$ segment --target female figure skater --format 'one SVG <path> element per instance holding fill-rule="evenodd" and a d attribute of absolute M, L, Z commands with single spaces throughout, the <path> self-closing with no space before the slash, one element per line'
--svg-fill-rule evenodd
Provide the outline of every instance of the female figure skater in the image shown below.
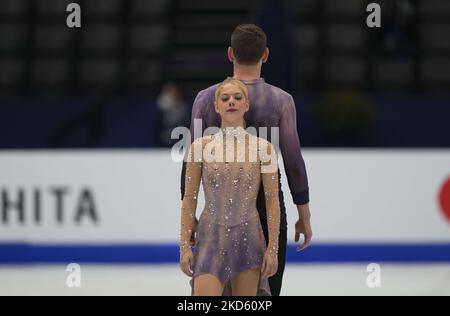
<path fill-rule="evenodd" d="M 182 271 L 191 278 L 192 294 L 198 296 L 218 296 L 222 295 L 245 296 L 262 296 L 271 295 L 268 279 L 277 272 L 278 264 L 277 259 L 280 219 L 277 154 L 272 144 L 247 132 L 245 128 L 244 114 L 249 110 L 248 89 L 240 80 L 228 79 L 218 86 L 215 95 L 215 109 L 222 119 L 221 128 L 218 133 L 197 139 L 191 146 L 188 158 L 185 183 L 186 189 L 181 211 L 180 264 Z M 261 181 L 263 183 L 268 215 L 269 241 L 266 243 L 256 205 L 257 197 Z M 199 188 L 202 181 L 206 204 L 196 227 L 196 211 Z M 197 233 L 193 252 L 190 245 L 191 234 L 195 228 Z"/>

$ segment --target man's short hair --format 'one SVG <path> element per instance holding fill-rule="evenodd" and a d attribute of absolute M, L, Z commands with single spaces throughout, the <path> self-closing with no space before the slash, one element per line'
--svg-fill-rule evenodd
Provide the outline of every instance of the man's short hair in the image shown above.
<path fill-rule="evenodd" d="M 232 34 L 231 39 L 231 46 L 233 50 L 234 55 L 236 59 L 237 63 L 245 65 L 254 65 L 258 63 L 262 57 L 267 46 L 267 39 L 266 35 L 263 30 L 259 27 L 253 24 L 241 24 L 236 27 Z"/>

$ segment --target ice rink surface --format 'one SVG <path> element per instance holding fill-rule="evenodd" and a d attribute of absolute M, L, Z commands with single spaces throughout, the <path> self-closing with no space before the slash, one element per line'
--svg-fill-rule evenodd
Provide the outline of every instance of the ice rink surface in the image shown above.
<path fill-rule="evenodd" d="M 0 295 L 62 295 L 66 296 L 93 295 L 108 296 L 112 295 L 163 296 L 182 296 L 190 294 L 188 279 L 180 271 L 177 265 L 81 265 L 81 288 L 71 288 L 67 286 L 67 280 L 71 274 L 65 265 L 0 266 Z M 396 264 L 381 264 L 381 288 L 368 288 L 367 280 L 371 272 L 367 272 L 367 265 L 355 264 L 331 265 L 307 264 L 289 264 L 286 268 L 282 295 L 287 296 L 335 295 L 344 296 L 350 295 L 373 296 L 387 295 L 392 296 L 406 295 L 410 296 L 427 295 L 450 296 L 450 264 L 434 265 L 410 264 L 406 265 Z"/>

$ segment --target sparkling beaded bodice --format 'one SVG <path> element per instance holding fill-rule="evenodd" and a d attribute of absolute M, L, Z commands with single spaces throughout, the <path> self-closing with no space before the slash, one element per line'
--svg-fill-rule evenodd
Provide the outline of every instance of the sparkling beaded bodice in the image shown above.
<path fill-rule="evenodd" d="M 202 182 L 205 195 L 205 206 L 199 221 L 206 225 L 219 225 L 224 228 L 225 235 L 236 226 L 241 225 L 245 227 L 250 220 L 258 216 L 256 202 L 261 181 L 263 182 L 264 190 L 268 212 L 269 238 L 272 244 L 270 249 L 276 252 L 278 245 L 278 237 L 280 212 L 278 196 L 278 173 L 276 152 L 270 143 L 247 132 L 242 128 L 234 129 L 221 129 L 218 133 L 198 139 L 193 143 L 190 149 L 186 172 L 186 191 L 182 208 L 181 237 L 181 252 L 187 248 L 195 214 L 200 182 Z"/>
<path fill-rule="evenodd" d="M 248 134 L 241 138 L 243 132 L 238 130 L 237 132 L 229 132 L 219 133 L 207 140 L 211 146 L 222 146 L 222 143 L 228 138 L 233 137 L 235 147 L 223 145 L 225 158 L 234 155 L 235 162 L 226 159 L 222 162 L 204 162 L 202 166 L 202 175 L 203 187 L 205 195 L 205 208 L 202 217 L 206 220 L 228 227 L 243 223 L 252 217 L 258 215 L 256 208 L 256 200 L 261 179 L 260 163 L 258 160 L 250 163 L 248 155 L 239 162 L 236 156 L 238 151 L 246 148 L 256 154 L 255 148 L 249 147 L 249 138 L 254 136 Z"/>

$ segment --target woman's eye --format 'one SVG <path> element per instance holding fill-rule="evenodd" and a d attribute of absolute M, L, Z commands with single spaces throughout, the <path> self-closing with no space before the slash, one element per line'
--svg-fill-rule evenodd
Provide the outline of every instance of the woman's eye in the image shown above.
<path fill-rule="evenodd" d="M 221 97 L 222 102 L 223 101 L 227 101 L 229 98 L 229 96 L 225 95 Z"/>
<path fill-rule="evenodd" d="M 241 100 L 242 99 L 242 95 L 241 94 L 237 94 L 236 96 L 235 94 L 235 99 L 237 100 Z"/>

